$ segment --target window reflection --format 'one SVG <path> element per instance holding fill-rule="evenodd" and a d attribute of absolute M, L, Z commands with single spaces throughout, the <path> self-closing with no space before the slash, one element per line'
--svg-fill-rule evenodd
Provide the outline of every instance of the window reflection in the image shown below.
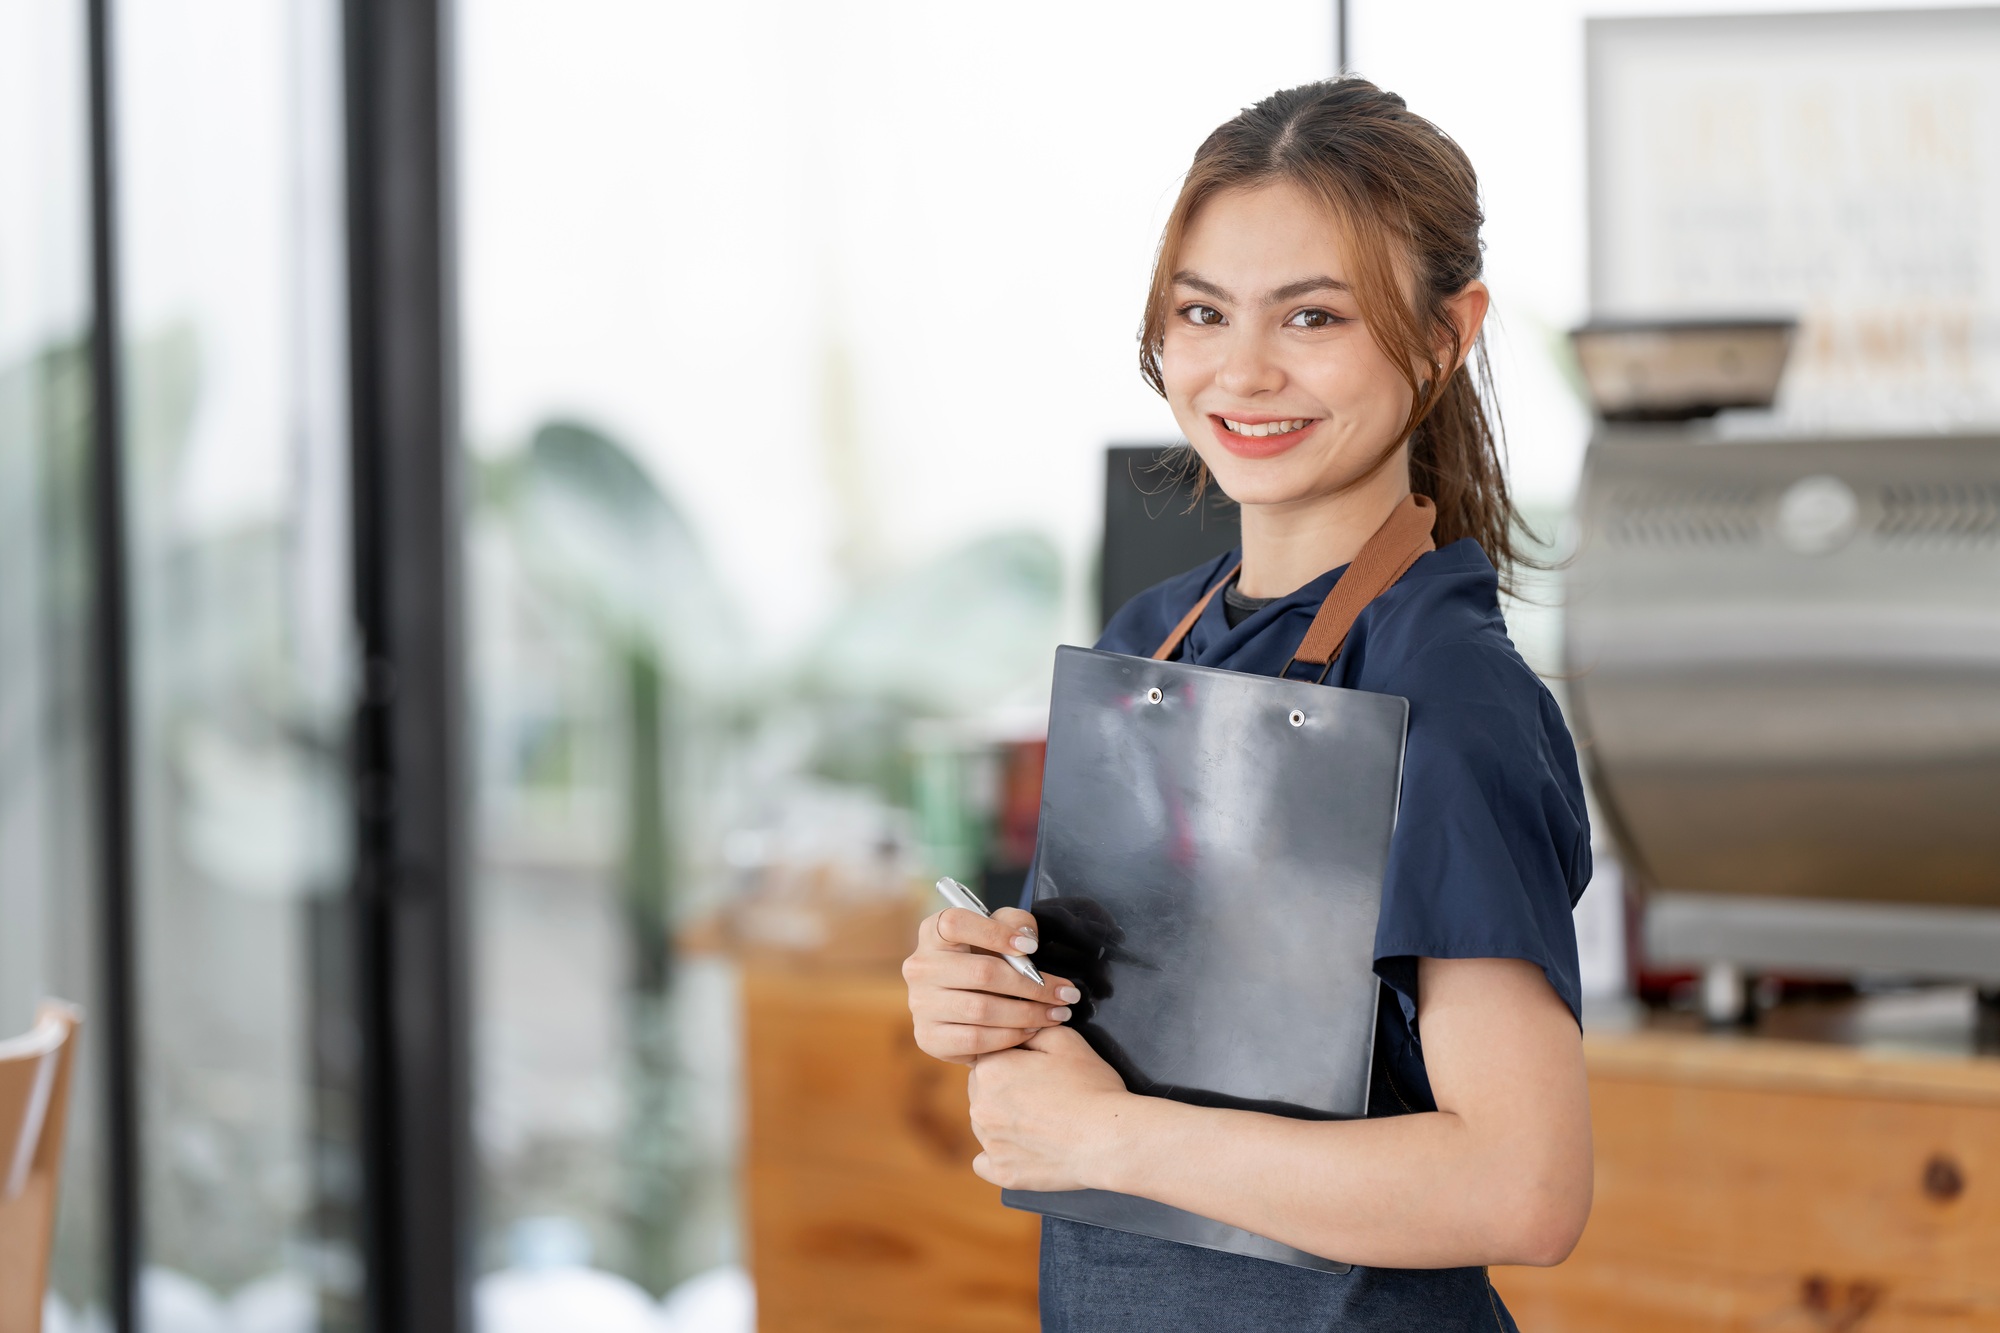
<path fill-rule="evenodd" d="M 676 628 L 699 621 L 726 635 L 730 616 L 683 517 L 620 445 L 589 426 L 555 421 L 519 448 L 481 463 L 471 549 L 473 693 L 478 740 L 478 805 L 474 919 L 479 947 L 479 1101 L 486 1262 L 518 1271 L 515 1283 L 482 1289 L 482 1308 L 510 1309 L 582 1270 L 624 1276 L 636 1301 L 720 1260 L 715 1239 L 727 1230 L 726 1166 L 716 1139 L 728 1132 L 727 1071 L 712 1066 L 727 1036 L 714 1011 L 716 978 L 674 955 L 671 920 L 691 878 L 690 831 L 727 718 L 708 706 L 727 655 Z M 694 1014 L 707 1037 L 691 1048 L 681 1040 Z"/>
<path fill-rule="evenodd" d="M 96 1002 L 94 800 L 89 513 L 91 423 L 89 242 L 84 17 L 80 2 L 0 6 L 0 1039 L 28 1031 L 37 999 L 55 995 L 89 1007 Z M 102 1321 L 105 1302 L 100 1049 L 87 1030 L 71 1098 L 57 1235 L 45 1324 L 50 1333 L 70 1333 Z"/>
<path fill-rule="evenodd" d="M 342 941 L 351 829 L 345 794 L 351 646 L 341 316 L 338 6 L 330 0 L 114 5 L 129 549 L 143 1221 L 142 1315 L 154 1333 L 358 1328 L 348 958 Z"/>

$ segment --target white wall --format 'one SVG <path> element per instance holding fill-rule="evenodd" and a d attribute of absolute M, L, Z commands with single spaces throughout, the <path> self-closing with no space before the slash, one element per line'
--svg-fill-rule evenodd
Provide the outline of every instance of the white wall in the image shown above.
<path fill-rule="evenodd" d="M 842 586 L 1000 527 L 1034 526 L 1054 536 L 1070 561 L 1077 611 L 1098 522 L 1102 444 L 1113 439 L 1171 438 L 1172 419 L 1136 375 L 1135 334 L 1150 255 L 1180 173 L 1206 131 L 1269 91 L 1332 71 L 1331 7 L 1320 0 L 1132 0 L 968 6 L 901 0 L 849 5 L 800 0 L 705 6 L 584 0 L 554 8 L 529 0 L 487 0 L 462 10 L 464 274 L 468 428 L 480 448 L 506 447 L 551 411 L 583 413 L 633 443 L 689 512 L 769 643 L 791 641 L 829 611 Z"/>

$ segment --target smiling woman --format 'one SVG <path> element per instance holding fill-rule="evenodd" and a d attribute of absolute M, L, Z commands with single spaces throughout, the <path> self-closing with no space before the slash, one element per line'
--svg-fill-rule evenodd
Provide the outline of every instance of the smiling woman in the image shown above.
<path fill-rule="evenodd" d="M 1384 469 L 1408 446 L 1409 487 L 1437 503 L 1439 545 L 1468 536 L 1478 541 L 1505 578 L 1518 559 L 1481 326 L 1490 300 L 1482 273 L 1481 215 L 1475 173 L 1457 145 L 1394 97 L 1357 78 L 1276 94 L 1216 130 L 1199 150 L 1166 225 L 1141 327 L 1141 374 L 1169 402 L 1208 474 L 1239 502 L 1258 502 L 1229 483 L 1250 481 L 1227 457 L 1274 457 L 1312 439 L 1287 474 L 1341 454 L 1345 462 L 1328 481 L 1339 487 Z M 1287 374 L 1295 404 L 1262 393 L 1272 373 Z M 1202 448 L 1211 438 L 1227 453 Z"/>
<path fill-rule="evenodd" d="M 1487 1263 L 1556 1264 L 1576 1244 L 1591 1204 L 1591 1157 L 1572 908 L 1590 877 L 1588 828 L 1575 750 L 1553 699 L 1510 643 L 1498 603 L 1515 526 L 1484 383 L 1480 331 L 1486 313 L 1476 176 L 1456 145 L 1392 94 L 1350 78 L 1276 93 L 1215 131 L 1199 150 L 1164 233 L 1142 328 L 1141 370 L 1170 405 L 1203 469 L 1242 508 L 1242 548 L 1134 597 L 1108 625 L 1099 649 L 1398 696 L 1408 701 L 1407 745 L 1372 954 L 1378 1002 L 1366 1117 L 1347 1121 L 1299 1118 L 1136 1094 L 1074 1025 L 1093 1002 L 1091 977 L 1025 980 L 994 956 L 1037 952 L 1036 917 L 1008 908 L 989 919 L 950 909 L 927 921 L 905 970 L 919 1046 L 939 1058 L 969 1063 L 978 1174 L 1015 1191 L 1113 1191 L 1198 1215 L 1351 1269 L 1332 1272 L 1045 1217 L 1041 1298 L 1044 1331 L 1513 1328 L 1484 1274 Z M 1383 535 L 1415 526 L 1432 534 L 1382 583 Z M 1329 651 L 1307 650 L 1337 602 L 1354 618 Z M 1328 1023 L 1304 1023 L 1300 1050 L 1332 1040 Z M 1247 905 L 1263 890 L 1253 875 L 1239 886 Z"/>
<path fill-rule="evenodd" d="M 1395 467 L 1410 429 L 1408 418 L 1440 377 L 1435 366 L 1453 347 L 1420 349 L 1427 378 L 1417 381 L 1373 333 L 1387 321 L 1365 317 L 1356 284 L 1339 275 L 1353 266 L 1324 206 L 1292 182 L 1281 180 L 1218 194 L 1186 225 L 1168 294 L 1172 307 L 1161 334 L 1162 387 L 1205 472 L 1243 506 L 1244 522 L 1264 529 L 1288 558 L 1259 563 L 1238 580 L 1242 595 L 1270 597 L 1292 590 L 1323 570 L 1315 532 L 1325 503 L 1375 512 L 1410 490 L 1410 470 Z M 1486 288 L 1474 280 L 1448 299 L 1446 330 L 1454 342 L 1468 343 L 1486 309 Z M 1302 267 L 1317 275 L 1287 279 Z"/>

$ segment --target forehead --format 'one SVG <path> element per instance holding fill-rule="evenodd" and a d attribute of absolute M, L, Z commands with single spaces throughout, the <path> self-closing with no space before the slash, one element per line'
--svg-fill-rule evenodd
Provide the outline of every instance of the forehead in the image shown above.
<path fill-rule="evenodd" d="M 1205 200 L 1190 221 L 1175 265 L 1176 271 L 1189 271 L 1236 291 L 1239 282 L 1251 286 L 1276 286 L 1306 276 L 1346 277 L 1346 244 L 1342 230 L 1329 208 L 1286 181 L 1222 191 Z"/>

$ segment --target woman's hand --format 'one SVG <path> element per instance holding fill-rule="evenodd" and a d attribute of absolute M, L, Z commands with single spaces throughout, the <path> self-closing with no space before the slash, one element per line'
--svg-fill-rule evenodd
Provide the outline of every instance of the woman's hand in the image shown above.
<path fill-rule="evenodd" d="M 1067 1020 L 1080 992 L 1066 979 L 1044 973 L 1044 985 L 1038 986 L 1014 970 L 1001 955 L 1031 955 L 1037 944 L 1034 916 L 1017 908 L 1001 908 L 991 919 L 961 908 L 949 908 L 928 918 L 920 925 L 917 949 L 903 964 L 918 1047 L 935 1058 L 970 1065 L 980 1056 L 1018 1046 L 1040 1030 Z"/>
<path fill-rule="evenodd" d="M 1113 1147 L 1121 1119 L 1142 1100 L 1126 1089 L 1120 1076 L 1073 1029 L 1051 1026 L 1016 1049 L 979 1057 L 968 1080 L 972 1127 L 984 1150 L 971 1164 L 980 1177 L 1003 1188 L 1057 1191 L 1094 1187 L 1093 1172 Z"/>

